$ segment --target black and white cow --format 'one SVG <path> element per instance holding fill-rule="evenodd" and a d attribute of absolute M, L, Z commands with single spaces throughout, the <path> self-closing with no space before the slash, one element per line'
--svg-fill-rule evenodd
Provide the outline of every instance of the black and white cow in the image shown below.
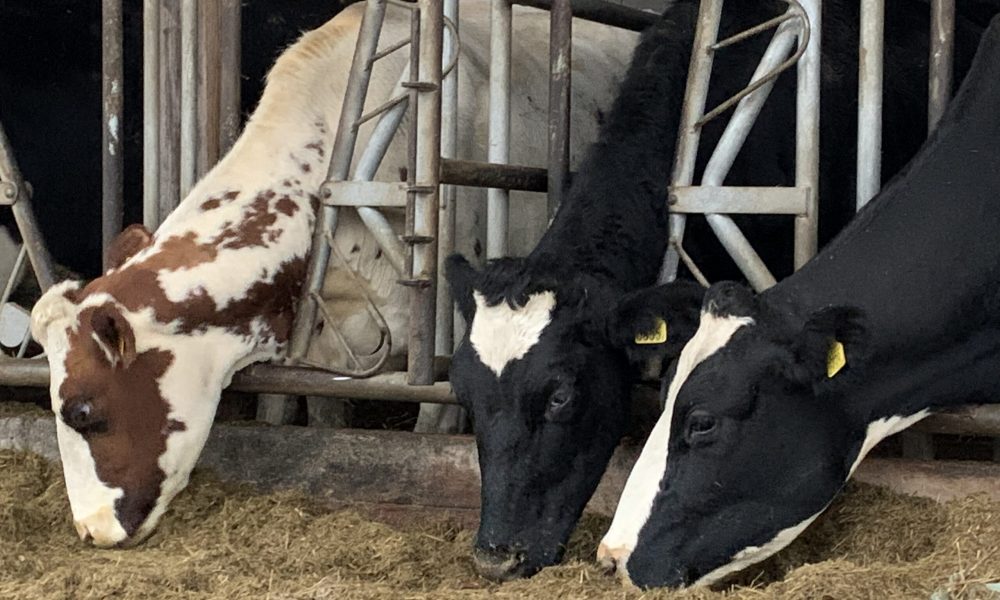
<path fill-rule="evenodd" d="M 708 584 L 771 555 L 789 543 L 827 507 L 868 451 L 880 440 L 941 409 L 958 405 L 997 402 L 1000 395 L 1000 115 L 1000 23 L 998 17 L 987 31 L 965 83 L 930 140 L 900 176 L 866 207 L 839 237 L 795 275 L 757 296 L 735 283 L 716 284 L 706 293 L 699 329 L 682 351 L 663 413 L 630 476 L 612 524 L 601 545 L 598 558 L 616 564 L 620 574 L 641 587 Z"/>
<path fill-rule="evenodd" d="M 564 545 L 624 431 L 628 415 L 630 371 L 627 358 L 634 347 L 635 334 L 665 319 L 669 336 L 659 352 L 669 359 L 686 339 L 700 304 L 701 291 L 684 284 L 638 293 L 624 307 L 617 303 L 623 295 L 654 283 L 667 238 L 666 196 L 698 7 L 696 0 L 679 0 L 642 37 L 618 97 L 555 219 L 535 250 L 526 258 L 497 260 L 478 272 L 460 257 L 450 259 L 448 277 L 455 299 L 470 326 L 452 361 L 450 378 L 458 398 L 474 417 L 482 480 L 482 514 L 473 557 L 479 573 L 498 580 L 530 575 L 560 559 Z M 854 147 L 858 26 L 858 4 L 852 0 L 830 0 L 824 4 L 827 34 L 823 52 L 822 198 L 842 198 L 843 215 L 853 212 L 853 155 L 843 149 Z M 927 23 L 926 9 L 911 0 L 889 1 L 893 19 L 887 22 L 885 128 L 894 133 L 884 146 L 886 169 L 900 168 L 918 148 L 924 134 L 912 124 L 925 122 L 925 55 Z M 786 186 L 794 181 L 794 139 L 789 133 L 795 104 L 794 79 L 782 76 L 731 173 L 729 184 Z M 709 101 L 713 106 L 745 85 L 768 39 L 755 38 L 742 43 L 739 50 L 718 53 Z M 727 2 L 720 35 L 730 35 L 782 12 L 788 6 L 780 0 Z M 705 130 L 703 138 L 714 147 L 723 126 L 713 122 Z M 764 254 L 791 264 L 791 244 Z M 758 234 L 791 237 L 767 224 Z M 957 72 L 964 73 L 963 43 L 958 44 Z M 656 310 L 641 305 L 663 292 Z"/>

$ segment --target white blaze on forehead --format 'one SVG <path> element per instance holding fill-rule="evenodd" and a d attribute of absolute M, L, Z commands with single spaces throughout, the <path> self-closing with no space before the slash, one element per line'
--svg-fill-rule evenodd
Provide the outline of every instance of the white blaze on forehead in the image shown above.
<path fill-rule="evenodd" d="M 555 294 L 551 290 L 530 295 L 523 306 L 512 308 L 504 301 L 492 306 L 487 305 L 484 297 L 478 292 L 473 293 L 476 309 L 470 330 L 470 341 L 481 361 L 499 377 L 505 367 L 510 361 L 522 358 L 538 341 L 544 329 L 551 322 L 551 313 L 556 303 Z"/>
<path fill-rule="evenodd" d="M 618 568 L 623 574 L 628 555 L 635 548 L 639 532 L 650 516 L 654 500 L 665 472 L 672 418 L 676 399 L 683 384 L 697 366 L 724 346 L 737 330 L 754 322 L 750 317 L 718 316 L 702 311 L 698 330 L 682 350 L 675 375 L 670 385 L 664 410 L 649 437 L 631 472 L 624 488 L 611 525 L 601 543 L 602 547 L 619 555 Z"/>

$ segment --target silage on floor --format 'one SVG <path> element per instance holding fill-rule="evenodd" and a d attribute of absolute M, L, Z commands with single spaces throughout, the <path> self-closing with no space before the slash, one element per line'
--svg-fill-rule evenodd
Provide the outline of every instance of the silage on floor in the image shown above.
<path fill-rule="evenodd" d="M 718 598 L 741 599 L 782 598 L 928 598 L 935 590 L 948 591 L 953 598 L 986 598 L 982 583 L 1000 579 L 1000 505 L 978 497 L 942 505 L 926 500 L 896 495 L 871 486 L 855 485 L 804 536 L 775 558 L 746 573 L 724 590 L 643 593 L 626 590 L 589 561 L 608 520 L 587 514 L 569 547 L 567 564 L 546 570 L 531 580 L 495 585 L 476 577 L 469 558 L 473 532 L 444 519 L 395 528 L 366 519 L 353 511 L 331 511 L 296 493 L 257 494 L 247 488 L 221 484 L 210 476 L 196 474 L 189 489 L 177 498 L 156 535 L 138 549 L 100 550 L 84 546 L 74 535 L 59 468 L 29 454 L 0 451 L 0 598 L 313 598 L 317 599 L 412 598 Z"/>

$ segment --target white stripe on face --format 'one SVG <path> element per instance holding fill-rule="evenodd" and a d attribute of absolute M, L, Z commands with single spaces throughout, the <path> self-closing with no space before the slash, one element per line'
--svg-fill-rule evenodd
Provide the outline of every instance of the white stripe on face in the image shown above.
<path fill-rule="evenodd" d="M 61 415 L 63 401 L 59 394 L 59 389 L 66 377 L 65 359 L 67 354 L 68 344 L 65 326 L 51 326 L 47 334 L 47 352 L 50 358 L 50 396 L 52 400 L 52 409 L 56 416 L 57 437 L 64 477 L 74 523 L 81 536 L 90 534 L 96 544 L 103 546 L 113 545 L 125 539 L 128 535 L 114 515 L 114 502 L 124 494 L 122 488 L 112 488 L 101 481 L 97 474 L 97 469 L 88 444 L 82 436 L 63 423 Z"/>
<path fill-rule="evenodd" d="M 470 341 L 481 361 L 499 377 L 508 363 L 521 358 L 537 343 L 544 329 L 551 322 L 551 314 L 556 302 L 555 294 L 551 290 L 530 295 L 523 307 L 511 308 L 505 301 L 493 306 L 487 305 L 484 297 L 478 292 L 473 293 L 476 309 L 470 331 Z"/>
<path fill-rule="evenodd" d="M 682 350 L 675 375 L 670 385 L 664 410 L 649 437 L 631 472 L 624 488 L 611 525 L 600 545 L 598 552 L 598 560 L 614 557 L 620 574 L 627 578 L 625 567 L 628 556 L 635 548 L 639 533 L 651 514 L 652 506 L 665 472 L 672 418 L 677 397 L 682 386 L 696 367 L 724 346 L 739 328 L 754 324 L 753 319 L 748 317 L 718 316 L 702 311 L 699 327 L 695 334 Z"/>

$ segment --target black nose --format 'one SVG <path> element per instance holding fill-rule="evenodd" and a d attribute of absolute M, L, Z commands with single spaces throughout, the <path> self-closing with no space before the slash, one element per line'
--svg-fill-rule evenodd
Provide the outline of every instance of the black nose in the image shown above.
<path fill-rule="evenodd" d="M 503 546 L 484 548 L 476 547 L 473 552 L 473 563 L 478 574 L 493 581 L 501 582 L 523 577 L 530 575 L 525 567 L 525 553 Z"/>

